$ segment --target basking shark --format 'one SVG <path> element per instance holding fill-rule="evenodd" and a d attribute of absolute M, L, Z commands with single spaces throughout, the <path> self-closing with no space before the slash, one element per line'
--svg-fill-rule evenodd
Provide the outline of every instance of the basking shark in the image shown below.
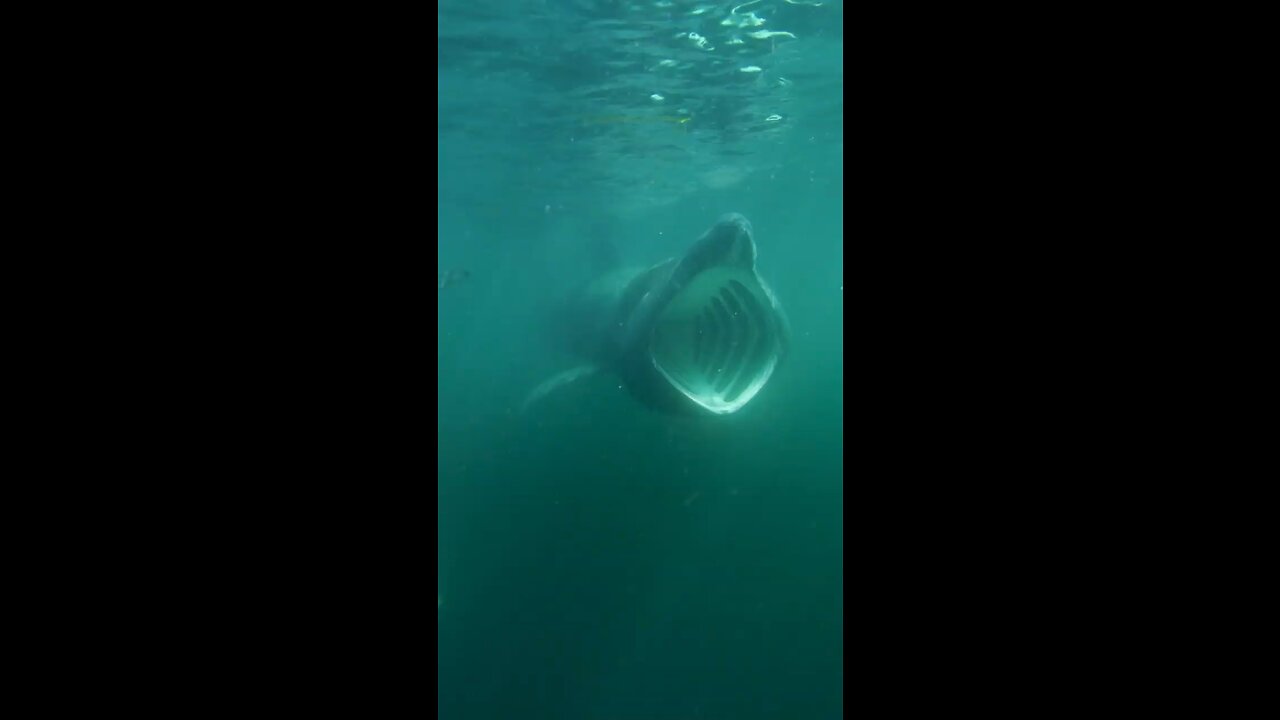
<path fill-rule="evenodd" d="M 603 273 L 571 295 L 558 312 L 558 336 L 567 350 L 585 363 L 559 374 L 535 388 L 525 400 L 525 409 L 552 391 L 582 377 L 602 371 L 614 375 L 634 398 L 651 407 L 669 413 L 717 416 L 738 412 L 763 390 L 789 349 L 789 326 L 777 298 L 756 270 L 757 252 L 751 224 L 743 215 L 732 213 L 721 217 L 682 256 L 645 268 L 619 268 Z"/>

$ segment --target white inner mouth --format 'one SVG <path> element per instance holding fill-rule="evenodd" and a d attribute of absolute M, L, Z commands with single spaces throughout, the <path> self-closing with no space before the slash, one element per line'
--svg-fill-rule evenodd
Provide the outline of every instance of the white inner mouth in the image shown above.
<path fill-rule="evenodd" d="M 650 344 L 650 354 L 655 367 L 685 396 L 713 413 L 728 414 L 740 409 L 765 386 L 777 363 L 781 348 L 771 298 L 752 269 L 717 267 L 702 272 L 669 303 L 656 322 Z"/>

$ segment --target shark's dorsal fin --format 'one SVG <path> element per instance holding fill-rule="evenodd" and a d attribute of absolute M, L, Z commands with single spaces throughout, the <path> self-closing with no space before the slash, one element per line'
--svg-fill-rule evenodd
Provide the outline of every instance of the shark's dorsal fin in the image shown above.
<path fill-rule="evenodd" d="M 594 374 L 598 368 L 594 365 L 589 364 L 576 367 L 557 374 L 535 387 L 526 397 L 521 407 L 521 412 L 525 413 L 539 400 L 559 388 L 565 386 L 582 377 Z"/>

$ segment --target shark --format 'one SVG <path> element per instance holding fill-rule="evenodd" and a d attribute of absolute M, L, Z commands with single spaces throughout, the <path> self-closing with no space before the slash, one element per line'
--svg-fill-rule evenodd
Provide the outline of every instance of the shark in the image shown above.
<path fill-rule="evenodd" d="M 739 212 L 722 215 L 684 254 L 646 267 L 610 268 L 571 293 L 557 311 L 557 335 L 564 349 L 582 363 L 555 375 L 531 390 L 521 408 L 527 413 L 545 396 L 582 378 L 607 372 L 636 400 L 658 411 L 679 415 L 726 416 L 744 409 L 768 384 L 787 355 L 790 344 L 790 326 L 778 298 L 757 270 L 757 248 L 751 223 Z"/>

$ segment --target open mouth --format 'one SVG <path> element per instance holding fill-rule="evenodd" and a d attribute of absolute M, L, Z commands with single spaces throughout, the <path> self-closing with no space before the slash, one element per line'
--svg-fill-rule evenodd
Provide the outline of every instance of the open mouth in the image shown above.
<path fill-rule="evenodd" d="M 751 268 L 721 266 L 707 269 L 700 273 L 668 303 L 655 323 L 650 343 L 650 355 L 654 365 L 676 389 L 695 403 L 716 414 L 732 413 L 744 406 L 764 387 L 772 374 L 782 351 L 773 297 Z"/>

